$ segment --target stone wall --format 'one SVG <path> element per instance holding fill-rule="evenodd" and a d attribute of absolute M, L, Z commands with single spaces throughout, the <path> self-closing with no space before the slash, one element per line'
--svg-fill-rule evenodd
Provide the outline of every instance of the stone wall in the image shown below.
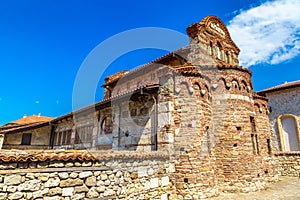
<path fill-rule="evenodd" d="M 273 143 L 275 144 L 275 148 L 279 150 L 281 150 L 280 144 L 280 140 L 277 122 L 277 118 L 281 115 L 286 114 L 291 114 L 297 117 L 298 119 L 298 123 L 299 125 L 300 117 L 300 88 L 298 87 L 299 88 L 294 88 L 278 91 L 267 93 L 266 94 L 267 97 L 269 101 L 268 102 L 269 107 L 271 108 L 271 112 L 269 116 L 270 120 L 271 129 L 273 137 Z"/>
<path fill-rule="evenodd" d="M 285 176 L 300 177 L 300 152 L 283 152 L 281 153 L 277 153 L 275 154 L 277 162 L 277 169 L 281 176 Z"/>
<path fill-rule="evenodd" d="M 105 155 L 99 155 L 97 159 L 93 160 L 85 160 L 73 158 L 69 161 L 65 156 L 62 160 L 42 161 L 30 161 L 30 159 L 24 162 L 20 161 L 16 162 L 2 162 L 0 165 L 0 199 L 37 199 L 52 200 L 57 199 L 61 200 L 90 199 L 94 199 L 98 198 L 103 199 L 168 199 L 168 196 L 174 194 L 172 188 L 168 174 L 172 172 L 174 168 L 168 161 L 168 155 L 158 154 L 135 154 L 131 152 L 130 155 L 125 152 L 117 154 L 110 154 L 106 151 Z"/>

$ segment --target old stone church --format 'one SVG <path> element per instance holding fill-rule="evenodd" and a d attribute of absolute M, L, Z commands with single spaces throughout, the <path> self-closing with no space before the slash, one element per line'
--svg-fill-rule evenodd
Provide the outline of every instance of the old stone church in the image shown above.
<path fill-rule="evenodd" d="M 174 163 L 175 169 L 170 176 L 170 180 L 175 184 L 176 191 L 182 195 L 199 194 L 199 191 L 208 196 L 213 196 L 218 188 L 222 190 L 233 191 L 237 189 L 252 191 L 264 188 L 266 182 L 275 179 L 277 173 L 274 169 L 273 148 L 268 115 L 269 113 L 267 99 L 255 93 L 252 86 L 251 71 L 240 66 L 238 58 L 240 50 L 231 38 L 227 28 L 221 20 L 213 15 L 203 19 L 198 23 L 190 25 L 187 29 L 187 33 L 190 39 L 190 44 L 153 61 L 141 67 L 131 71 L 122 71 L 106 78 L 102 86 L 105 90 L 104 100 L 95 104 L 52 120 L 48 123 L 44 123 L 31 129 L 27 127 L 25 132 L 39 135 L 44 126 L 49 127 L 47 144 L 40 145 L 37 141 L 30 141 L 37 147 L 56 149 L 82 149 L 116 151 L 132 151 L 163 152 L 169 155 L 169 162 Z M 21 130 L 8 131 L 3 130 L 4 138 L 3 147 L 13 145 L 8 143 L 10 137 Z M 35 148 L 27 144 L 26 148 Z"/>

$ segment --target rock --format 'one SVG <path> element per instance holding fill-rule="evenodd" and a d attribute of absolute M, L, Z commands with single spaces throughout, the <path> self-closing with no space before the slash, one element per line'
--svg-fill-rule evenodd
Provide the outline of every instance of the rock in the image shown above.
<path fill-rule="evenodd" d="M 107 180 L 108 177 L 107 174 L 101 174 L 100 177 L 102 178 L 99 178 L 103 181 Z"/>
<path fill-rule="evenodd" d="M 114 174 L 112 174 L 108 176 L 108 179 L 112 181 L 113 179 L 114 181 L 114 176 L 115 178 Z"/>
<path fill-rule="evenodd" d="M 91 187 L 92 186 L 96 186 L 97 182 L 96 177 L 92 176 L 90 177 L 88 177 L 85 182 L 86 185 Z"/>
<path fill-rule="evenodd" d="M 22 198 L 24 194 L 21 192 L 14 192 L 16 193 L 11 193 L 8 197 L 8 199 L 13 200 L 21 199 Z"/>
<path fill-rule="evenodd" d="M 95 198 L 99 197 L 99 194 L 93 186 L 88 192 L 86 195 L 87 198 Z"/>
<path fill-rule="evenodd" d="M 112 196 L 115 195 L 115 191 L 111 189 L 106 189 L 103 195 L 104 197 L 108 196 Z"/>
<path fill-rule="evenodd" d="M 44 197 L 43 200 L 62 200 L 63 198 L 59 196 L 55 196 L 51 197 Z"/>
<path fill-rule="evenodd" d="M 120 171 L 119 170 L 116 174 L 116 177 L 119 178 L 122 176 L 122 172 Z"/>
<path fill-rule="evenodd" d="M 80 194 L 76 194 L 71 197 L 71 200 L 81 200 L 85 199 L 85 193 L 78 193 Z"/>
<path fill-rule="evenodd" d="M 82 180 L 78 178 L 74 179 L 68 179 L 60 181 L 60 187 L 67 187 L 78 186 L 83 185 L 83 180 Z"/>
<path fill-rule="evenodd" d="M 105 186 L 109 186 L 111 182 L 109 181 L 111 180 L 106 180 L 104 183 Z"/>
<path fill-rule="evenodd" d="M 84 167 L 87 167 L 92 166 L 92 162 L 88 161 L 86 161 L 82 163 L 83 168 Z"/>
<path fill-rule="evenodd" d="M 152 178 L 150 181 L 150 188 L 157 188 L 158 186 L 158 178 Z"/>
<path fill-rule="evenodd" d="M 74 178 L 74 179 L 78 177 L 78 173 L 72 172 L 69 176 L 70 178 Z"/>
<path fill-rule="evenodd" d="M 36 191 L 40 189 L 41 185 L 41 180 L 30 180 L 28 181 L 27 181 L 23 183 L 18 186 L 18 191 Z"/>
<path fill-rule="evenodd" d="M 61 161 L 52 161 L 51 163 L 50 161 L 49 167 L 51 168 L 52 167 L 56 167 L 54 168 L 59 167 L 61 168 L 64 167 L 64 163 Z"/>
<path fill-rule="evenodd" d="M 33 199 L 42 198 L 44 195 L 45 197 L 45 193 L 46 195 L 49 191 L 49 188 L 45 188 L 44 190 L 40 190 L 32 193 Z"/>
<path fill-rule="evenodd" d="M 59 195 L 63 194 L 62 193 L 62 189 L 59 187 L 54 187 L 56 188 L 51 188 L 48 193 L 50 196 Z"/>
<path fill-rule="evenodd" d="M 60 179 L 56 177 L 57 178 L 51 178 L 43 185 L 46 187 L 55 187 L 59 186 L 60 182 Z"/>
<path fill-rule="evenodd" d="M 96 177 L 100 175 L 102 173 L 99 171 L 95 171 L 94 173 L 94 177 L 95 175 Z"/>
<path fill-rule="evenodd" d="M 106 189 L 106 187 L 105 186 L 101 186 L 96 188 L 97 192 L 101 193 L 105 191 Z"/>
<path fill-rule="evenodd" d="M 137 179 L 137 178 L 142 176 L 138 175 L 138 173 L 137 172 L 133 172 L 133 174 L 132 172 L 130 176 L 132 180 L 133 179 Z"/>
<path fill-rule="evenodd" d="M 66 164 L 65 162 L 65 167 L 73 167 L 74 165 L 74 163 L 72 162 L 67 162 Z"/>
<path fill-rule="evenodd" d="M 23 197 L 26 197 L 26 199 L 32 199 L 33 198 L 33 194 L 31 193 L 27 193 L 23 195 L 25 196 Z"/>
<path fill-rule="evenodd" d="M 79 178 L 85 178 L 89 177 L 93 175 L 93 173 L 89 171 L 85 171 L 87 172 L 83 172 L 79 173 Z"/>
<path fill-rule="evenodd" d="M 8 186 L 9 185 L 17 185 L 21 183 L 21 179 L 22 179 L 21 175 L 14 175 L 16 174 L 12 175 L 6 176 L 4 178 L 4 184 Z"/>
<path fill-rule="evenodd" d="M 62 191 L 62 195 L 63 197 L 72 196 L 74 191 L 74 188 L 72 187 L 66 187 L 68 188 L 63 188 Z"/>
<path fill-rule="evenodd" d="M 37 177 L 38 179 L 44 182 L 48 180 L 49 178 L 49 174 L 47 173 L 41 173 L 43 174 L 39 174 Z"/>
<path fill-rule="evenodd" d="M 168 194 L 162 194 L 161 196 L 161 200 L 168 200 Z"/>
<path fill-rule="evenodd" d="M 81 185 L 83 186 L 76 186 L 74 190 L 75 194 L 76 193 L 88 192 L 89 190 L 89 188 L 85 185 Z"/>
<path fill-rule="evenodd" d="M 151 168 L 147 170 L 149 171 L 148 172 L 147 171 L 148 175 L 150 175 L 150 176 L 154 174 L 154 170 Z"/>
<path fill-rule="evenodd" d="M 0 200 L 4 200 L 7 199 L 7 194 L 5 193 L 0 193 Z"/>
<path fill-rule="evenodd" d="M 139 167 L 138 170 L 138 177 L 141 177 L 139 178 L 144 177 L 148 176 L 147 172 L 147 168 L 143 166 L 141 167 Z"/>
<path fill-rule="evenodd" d="M 167 176 L 163 177 L 161 179 L 161 184 L 164 188 L 164 186 L 168 186 L 169 184 L 169 177 Z"/>
<path fill-rule="evenodd" d="M 61 179 L 67 179 L 69 176 L 67 172 L 62 172 L 64 173 L 58 173 L 58 175 L 60 178 Z"/>
<path fill-rule="evenodd" d="M 25 177 L 32 180 L 35 179 L 34 173 L 27 173 Z"/>
<path fill-rule="evenodd" d="M 8 192 L 12 192 L 10 193 L 16 192 L 17 188 L 17 186 L 8 186 L 6 190 Z"/>

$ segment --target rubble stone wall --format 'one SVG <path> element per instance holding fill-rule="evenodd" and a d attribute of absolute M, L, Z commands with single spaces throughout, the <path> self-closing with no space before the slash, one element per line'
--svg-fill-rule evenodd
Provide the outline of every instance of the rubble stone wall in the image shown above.
<path fill-rule="evenodd" d="M 300 177 L 300 152 L 282 152 L 284 153 L 279 153 L 275 154 L 277 162 L 277 167 L 278 171 L 281 176 L 285 176 Z"/>
<path fill-rule="evenodd" d="M 167 199 L 172 192 L 170 180 L 168 174 L 175 168 L 169 164 L 167 156 L 161 155 L 149 155 L 145 157 L 131 154 L 130 156 L 113 156 L 97 161 L 84 161 L 76 160 L 72 161 L 18 162 L 0 163 L 0 199 L 37 199 L 52 200 L 57 199 L 61 200 L 92 199 Z"/>

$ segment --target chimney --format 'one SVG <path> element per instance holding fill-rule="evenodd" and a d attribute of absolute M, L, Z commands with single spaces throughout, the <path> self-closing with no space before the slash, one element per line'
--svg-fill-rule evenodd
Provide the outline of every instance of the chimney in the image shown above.
<path fill-rule="evenodd" d="M 37 117 L 40 117 L 41 115 L 41 113 L 38 113 Z"/>
<path fill-rule="evenodd" d="M 23 118 L 26 118 L 28 116 L 25 114 L 24 113 Z"/>

